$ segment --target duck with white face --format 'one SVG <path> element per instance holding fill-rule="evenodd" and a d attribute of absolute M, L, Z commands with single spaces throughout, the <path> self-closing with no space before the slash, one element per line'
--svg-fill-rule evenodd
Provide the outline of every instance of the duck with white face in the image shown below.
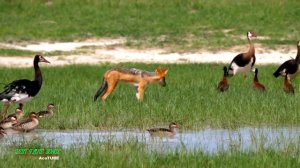
<path fill-rule="evenodd" d="M 249 48 L 248 52 L 238 54 L 238 55 L 234 57 L 228 68 L 228 75 L 231 76 L 241 73 L 247 75 L 249 72 L 254 71 L 254 67 L 253 69 L 256 60 L 255 53 L 255 48 L 253 42 L 252 44 L 252 39 L 257 38 L 256 33 L 252 32 L 247 32 L 247 37 L 249 44 Z"/>
<path fill-rule="evenodd" d="M 297 53 L 296 57 L 286 61 L 278 67 L 278 68 L 273 74 L 276 78 L 280 76 L 280 75 L 284 77 L 287 75 L 290 80 L 294 79 L 300 72 L 300 65 L 299 67 L 300 61 L 300 39 L 297 43 Z"/>

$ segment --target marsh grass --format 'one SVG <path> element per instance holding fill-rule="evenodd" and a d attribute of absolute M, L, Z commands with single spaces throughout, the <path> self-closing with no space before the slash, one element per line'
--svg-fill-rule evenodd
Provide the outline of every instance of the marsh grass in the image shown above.
<path fill-rule="evenodd" d="M 288 151 L 278 151 L 266 149 L 261 149 L 255 152 L 242 152 L 233 150 L 230 152 L 222 152 L 215 154 L 207 154 L 200 151 L 188 152 L 178 151 L 167 153 L 149 152 L 144 145 L 133 140 L 121 143 L 111 141 L 98 143 L 90 142 L 85 146 L 83 147 L 72 146 L 68 148 L 51 147 L 60 150 L 59 159 L 55 161 L 51 160 L 39 160 L 39 157 L 35 156 L 19 156 L 15 154 L 15 149 L 20 148 L 52 148 L 42 143 L 38 144 L 31 144 L 13 145 L 0 159 L 3 160 L 2 166 L 23 167 L 85 167 L 89 166 L 90 167 L 242 167 L 291 167 L 297 167 L 300 162 L 299 151 L 294 151 L 291 153 Z"/>
<path fill-rule="evenodd" d="M 260 71 L 259 76 L 261 82 L 267 86 L 267 92 L 263 93 L 252 90 L 252 83 L 253 75 L 249 73 L 249 77 L 237 76 L 230 78 L 230 87 L 228 92 L 220 93 L 216 90 L 217 84 L 222 77 L 222 65 L 208 64 L 195 64 L 183 65 L 171 64 L 163 66 L 171 68 L 166 78 L 167 86 L 163 88 L 157 84 L 149 85 L 145 92 L 145 100 L 142 104 L 136 100 L 134 87 L 131 85 L 120 83 L 104 104 L 101 100 L 93 101 L 93 96 L 102 83 L 102 78 L 105 71 L 115 67 L 134 67 L 151 71 L 160 65 L 152 64 L 129 64 L 104 64 L 100 66 L 80 65 L 75 65 L 63 67 L 42 67 L 44 82 L 40 93 L 30 102 L 25 105 L 25 112 L 44 110 L 48 103 L 54 103 L 56 106 L 54 117 L 48 120 L 41 118 L 40 128 L 51 129 L 71 129 L 78 128 L 101 129 L 105 130 L 110 129 L 129 129 L 134 128 L 144 129 L 155 126 L 167 126 L 172 120 L 182 125 L 181 130 L 198 129 L 205 127 L 228 128 L 233 128 L 245 126 L 261 126 L 265 125 L 272 126 L 295 126 L 299 125 L 299 81 L 297 78 L 293 81 L 296 91 L 296 95 L 288 95 L 282 91 L 283 78 L 276 79 L 271 75 L 278 66 L 259 66 Z M 24 78 L 33 79 L 33 72 L 32 68 L 23 68 L 15 69 L 1 68 L 1 83 L 4 84 L 16 79 L 20 79 Z M 16 105 L 9 108 L 12 114 Z"/>
<path fill-rule="evenodd" d="M 256 31 L 258 36 L 268 37 L 260 39 L 260 42 L 271 47 L 275 44 L 294 44 L 298 40 L 299 29 L 300 23 L 298 21 L 300 3 L 296 0 L 276 0 L 266 1 L 232 0 L 218 0 L 206 1 L 184 0 L 162 1 L 150 0 L 104 0 L 100 1 L 96 0 L 80 0 L 66 1 L 62 0 L 50 1 L 45 1 L 33 0 L 28 2 L 18 0 L 16 1 L 1 1 L 0 19 L 1 19 L 0 41 L 6 42 L 27 41 L 71 41 L 99 37 L 128 37 L 128 46 L 169 47 L 179 50 L 190 50 L 202 48 L 209 49 L 219 49 L 244 44 L 245 39 L 242 38 L 247 31 Z"/>

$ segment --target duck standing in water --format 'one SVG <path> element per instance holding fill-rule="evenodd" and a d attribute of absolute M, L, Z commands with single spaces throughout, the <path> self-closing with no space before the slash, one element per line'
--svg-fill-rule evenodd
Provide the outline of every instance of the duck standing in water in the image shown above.
<path fill-rule="evenodd" d="M 150 134 L 152 136 L 169 137 L 173 137 L 177 134 L 176 133 L 175 129 L 180 127 L 179 126 L 179 125 L 174 122 L 172 122 L 169 124 L 169 128 L 157 128 L 147 129 L 147 130 Z"/>
<path fill-rule="evenodd" d="M 25 132 L 29 132 L 33 130 L 37 127 L 39 123 L 37 114 L 34 112 L 30 112 L 29 117 L 28 119 L 13 126 L 12 129 L 13 129 L 17 131 Z"/>

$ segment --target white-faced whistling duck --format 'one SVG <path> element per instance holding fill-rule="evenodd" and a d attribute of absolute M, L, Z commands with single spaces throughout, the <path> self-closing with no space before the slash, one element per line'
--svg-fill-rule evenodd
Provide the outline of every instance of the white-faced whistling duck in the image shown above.
<path fill-rule="evenodd" d="M 286 73 L 283 87 L 283 90 L 287 93 L 294 94 L 294 88 L 287 74 Z"/>
<path fill-rule="evenodd" d="M 219 82 L 217 89 L 218 90 L 222 92 L 226 91 L 226 89 L 227 91 L 229 87 L 228 78 L 227 80 L 228 74 L 227 68 L 225 65 L 223 68 L 223 72 L 224 71 L 222 80 Z"/>
<path fill-rule="evenodd" d="M 266 89 L 264 85 L 259 82 L 258 77 L 258 70 L 259 69 L 255 68 L 255 74 L 253 82 L 253 89 L 255 90 L 266 91 Z"/>

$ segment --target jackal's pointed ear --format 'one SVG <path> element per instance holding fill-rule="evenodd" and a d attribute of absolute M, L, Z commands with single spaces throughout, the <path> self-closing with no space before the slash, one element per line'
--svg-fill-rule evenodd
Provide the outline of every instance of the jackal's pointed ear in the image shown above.
<path fill-rule="evenodd" d="M 168 73 L 169 69 L 170 68 L 166 68 L 162 70 L 162 73 L 165 75 Z"/>
<path fill-rule="evenodd" d="M 168 68 L 164 69 L 161 69 L 159 66 L 158 69 L 157 67 L 155 71 L 156 73 L 156 74 L 163 77 L 167 74 L 169 69 Z"/>
<path fill-rule="evenodd" d="M 160 75 L 162 73 L 162 69 L 161 71 L 160 67 L 157 67 L 155 71 L 157 75 L 158 73 Z"/>

